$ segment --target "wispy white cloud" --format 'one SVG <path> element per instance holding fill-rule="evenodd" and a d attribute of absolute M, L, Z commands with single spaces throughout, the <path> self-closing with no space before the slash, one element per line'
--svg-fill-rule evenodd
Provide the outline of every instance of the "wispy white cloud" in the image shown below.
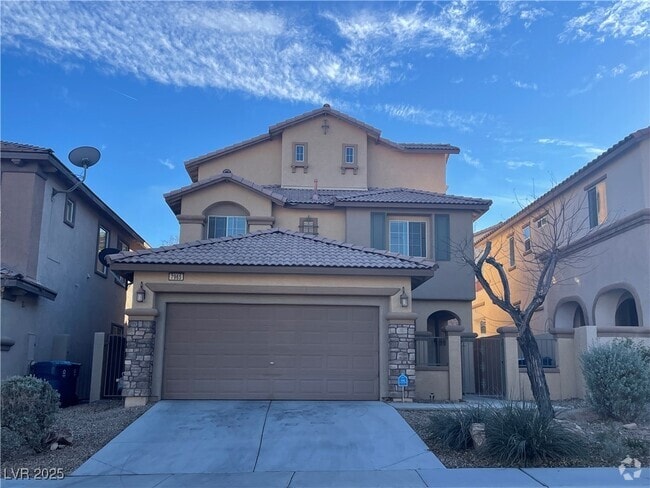
<path fill-rule="evenodd" d="M 528 29 L 531 25 L 542 17 L 551 16 L 552 12 L 542 7 L 528 7 L 525 3 L 521 9 L 519 13 L 519 17 L 523 22 L 526 29 Z"/>
<path fill-rule="evenodd" d="M 627 69 L 627 66 L 623 63 L 621 63 L 611 68 L 610 72 L 611 76 L 615 77 L 620 75 L 624 73 Z"/>
<path fill-rule="evenodd" d="M 625 73 L 628 68 L 624 63 L 619 63 L 619 64 L 610 68 L 603 65 L 599 66 L 594 74 L 588 77 L 583 79 L 584 85 L 580 87 L 573 88 L 568 92 L 568 96 L 572 97 L 573 96 L 585 93 L 591 90 L 601 81 L 606 78 L 615 78 Z"/>
<path fill-rule="evenodd" d="M 635 72 L 630 74 L 629 79 L 631 81 L 633 81 L 639 79 L 643 77 L 648 76 L 649 72 L 648 70 L 639 70 Z"/>
<path fill-rule="evenodd" d="M 170 170 L 176 169 L 175 168 L 175 166 L 170 159 L 159 159 L 160 164 L 166 167 Z"/>
<path fill-rule="evenodd" d="M 538 143 L 548 145 L 552 145 L 570 148 L 579 149 L 584 153 L 581 155 L 576 155 L 578 156 L 589 155 L 593 156 L 598 155 L 605 151 L 605 149 L 600 148 L 590 143 L 579 141 L 573 141 L 564 139 L 556 138 L 539 138 L 537 141 Z"/>
<path fill-rule="evenodd" d="M 465 163 L 475 168 L 479 168 L 483 166 L 482 165 L 479 159 L 473 156 L 470 150 L 464 150 L 461 154 L 461 156 Z"/>
<path fill-rule="evenodd" d="M 462 131 L 468 131 L 482 124 L 491 117 L 487 114 L 483 113 L 466 113 L 449 110 L 445 110 L 427 109 L 407 104 L 378 104 L 373 107 L 376 111 L 388 114 L 391 117 L 417 124 L 435 127 L 450 127 L 458 129 Z"/>
<path fill-rule="evenodd" d="M 614 2 L 601 3 L 597 2 L 584 4 L 588 11 L 581 15 L 575 16 L 566 22 L 564 31 L 559 35 L 559 40 L 565 42 L 575 40 L 582 40 L 593 39 L 603 43 L 607 38 L 621 38 L 631 40 L 642 39 L 650 37 L 650 3 L 646 0 L 619 0 Z"/>
<path fill-rule="evenodd" d="M 463 82 L 464 80 L 464 78 L 462 77 L 455 77 L 450 80 L 452 84 L 459 84 Z"/>
<path fill-rule="evenodd" d="M 533 82 L 529 83 L 527 82 L 523 82 L 519 80 L 513 80 L 512 82 L 515 87 L 523 89 L 527 89 L 535 91 L 539 89 L 537 84 Z"/>
<path fill-rule="evenodd" d="M 538 165 L 540 164 L 530 161 L 529 161 L 507 160 L 509 161 L 506 161 L 506 167 L 511 170 L 514 170 L 522 168 L 532 168 L 540 166 Z"/>
<path fill-rule="evenodd" d="M 486 84 L 493 84 L 498 82 L 499 80 L 499 76 L 495 74 L 492 74 L 492 75 L 484 79 L 483 83 Z"/>

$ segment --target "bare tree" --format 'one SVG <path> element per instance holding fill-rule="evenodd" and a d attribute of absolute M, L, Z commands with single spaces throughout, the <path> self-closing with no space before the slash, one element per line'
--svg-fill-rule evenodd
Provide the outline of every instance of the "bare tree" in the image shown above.
<path fill-rule="evenodd" d="M 502 254 L 500 245 L 495 249 L 492 241 L 488 239 L 483 250 L 476 253 L 472 245 L 471 254 L 467 245 L 459 248 L 461 259 L 471 267 L 477 280 L 483 288 L 492 302 L 509 315 L 518 331 L 517 340 L 525 360 L 526 369 L 534 399 L 541 416 L 552 418 L 554 413 L 544 372 L 542 358 L 531 325 L 533 314 L 542 306 L 551 287 L 558 283 L 556 276 L 556 270 L 559 264 L 564 269 L 578 270 L 584 258 L 584 251 L 574 244 L 588 233 L 588 216 L 584 209 L 584 201 L 570 196 L 564 198 L 560 196 L 534 210 L 530 209 L 530 216 L 542 224 L 535 226 L 535 234 L 525 241 L 520 238 L 518 248 L 525 251 L 517 253 L 524 272 L 519 282 L 526 290 L 529 302 L 524 306 L 524 297 L 513 297 L 511 286 L 516 278 L 508 274 L 504 265 L 497 256 Z"/>

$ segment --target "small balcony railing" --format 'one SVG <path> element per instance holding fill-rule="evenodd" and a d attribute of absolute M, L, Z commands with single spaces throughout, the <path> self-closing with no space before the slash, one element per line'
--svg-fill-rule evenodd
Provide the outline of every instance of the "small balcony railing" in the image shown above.
<path fill-rule="evenodd" d="M 416 345 L 416 367 L 429 367 L 448 366 L 448 339 L 445 337 L 416 337 L 415 341 Z"/>

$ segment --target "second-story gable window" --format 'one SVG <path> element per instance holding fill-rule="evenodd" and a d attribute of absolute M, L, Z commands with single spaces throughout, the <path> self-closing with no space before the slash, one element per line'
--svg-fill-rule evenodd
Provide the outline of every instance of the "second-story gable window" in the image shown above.
<path fill-rule="evenodd" d="M 300 218 L 299 228 L 301 233 L 309 234 L 318 235 L 318 218 L 313 218 L 309 216 L 305 218 Z"/>
<path fill-rule="evenodd" d="M 344 149 L 344 162 L 347 164 L 355 164 L 356 162 L 356 154 L 355 147 L 351 145 L 347 145 Z"/>
<path fill-rule="evenodd" d="M 358 148 L 356 144 L 343 144 L 342 157 L 341 173 L 345 174 L 347 169 L 351 169 L 354 175 L 358 174 Z"/>
<path fill-rule="evenodd" d="M 63 219 L 64 223 L 65 223 L 71 227 L 74 227 L 76 214 L 76 203 L 68 198 L 66 198 L 64 209 L 64 215 Z"/>
<path fill-rule="evenodd" d="M 292 172 L 296 172 L 296 168 L 302 168 L 306 174 L 308 170 L 308 150 L 307 143 L 299 142 L 301 143 L 293 143 L 293 151 L 292 158 L 291 162 Z"/>
<path fill-rule="evenodd" d="M 421 221 L 389 220 L 389 251 L 406 255 L 424 257 L 427 255 L 426 222 Z"/>
<path fill-rule="evenodd" d="M 589 217 L 589 227 L 592 228 L 602 224 L 607 219 L 607 209 L 606 198 L 605 181 L 600 181 L 599 183 L 587 189 L 587 194 Z"/>
<path fill-rule="evenodd" d="M 99 259 L 99 253 L 106 248 L 110 247 L 110 231 L 104 227 L 100 224 L 98 228 L 97 244 L 96 253 L 96 265 L 95 272 L 105 277 L 106 277 L 107 273 L 107 267 L 103 265 Z"/>
<path fill-rule="evenodd" d="M 524 252 L 528 252 L 531 251 L 531 232 L 530 225 L 525 225 L 522 229 L 524 248 Z"/>
<path fill-rule="evenodd" d="M 294 162 L 297 163 L 304 163 L 305 161 L 305 146 L 302 144 L 296 144 L 295 147 L 295 153 Z"/>
<path fill-rule="evenodd" d="M 236 236 L 246 234 L 247 228 L 247 221 L 245 216 L 214 216 L 212 215 L 208 217 L 208 225 L 207 238 L 214 238 Z"/>

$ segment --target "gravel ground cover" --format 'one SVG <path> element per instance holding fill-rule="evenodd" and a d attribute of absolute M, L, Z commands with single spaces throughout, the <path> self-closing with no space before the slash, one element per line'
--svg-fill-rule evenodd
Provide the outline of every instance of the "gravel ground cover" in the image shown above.
<path fill-rule="evenodd" d="M 626 456 L 638 459 L 645 466 L 650 466 L 650 422 L 647 418 L 636 422 L 637 426 L 631 429 L 624 428 L 623 423 L 608 419 L 602 419 L 583 402 L 578 401 L 561 402 L 560 409 L 556 408 L 557 418 L 571 426 L 577 426 L 586 436 L 589 446 L 588 452 L 577 458 L 539 466 L 548 467 L 618 467 Z M 400 410 L 399 412 L 433 452 L 447 468 L 488 467 L 500 467 L 502 466 L 475 450 L 455 451 L 440 444 L 430 437 L 429 426 L 431 416 L 436 415 L 437 411 L 417 410 Z"/>
<path fill-rule="evenodd" d="M 47 451 L 40 453 L 36 453 L 28 448 L 13 450 L 6 449 L 3 445 L 1 452 L 1 466 L 3 477 L 7 476 L 21 468 L 26 469 L 32 474 L 44 469 L 62 469 L 65 475 L 70 474 L 123 430 L 148 409 L 150 405 L 125 409 L 121 400 L 104 400 L 88 404 L 78 405 L 59 410 L 55 424 L 54 429 L 69 428 L 73 435 L 73 442 L 71 446 L 65 446 L 54 451 Z"/>

